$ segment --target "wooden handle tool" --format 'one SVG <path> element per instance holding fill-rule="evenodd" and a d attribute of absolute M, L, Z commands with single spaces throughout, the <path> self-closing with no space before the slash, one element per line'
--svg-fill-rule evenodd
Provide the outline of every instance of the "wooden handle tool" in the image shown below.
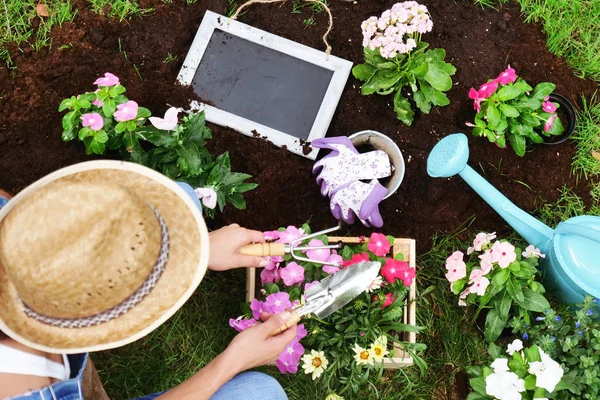
<path fill-rule="evenodd" d="M 274 336 L 283 332 L 290 328 L 292 326 L 298 323 L 301 319 L 297 312 L 293 310 L 289 312 L 291 314 L 289 319 L 285 324 L 273 331 L 270 335 L 270 336 Z"/>
<path fill-rule="evenodd" d="M 246 245 L 240 248 L 240 253 L 244 255 L 256 256 L 260 257 L 267 256 L 281 256 L 285 255 L 285 243 L 256 243 L 252 244 Z"/>

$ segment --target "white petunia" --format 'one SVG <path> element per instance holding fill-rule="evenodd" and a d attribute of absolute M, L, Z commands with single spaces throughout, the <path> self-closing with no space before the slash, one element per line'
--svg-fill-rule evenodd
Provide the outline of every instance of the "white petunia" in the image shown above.
<path fill-rule="evenodd" d="M 506 352 L 510 355 L 512 356 L 516 350 L 517 352 L 523 349 L 523 344 L 521 340 L 519 339 L 515 339 L 512 343 L 508 345 L 507 350 Z"/>
<path fill-rule="evenodd" d="M 497 358 L 491 365 L 491 366 L 495 373 L 506 372 L 510 370 L 508 366 L 508 359 L 504 358 Z"/>
<path fill-rule="evenodd" d="M 541 254 L 541 250 L 532 245 L 530 245 L 526 247 L 525 251 L 522 252 L 522 256 L 525 258 L 545 258 L 545 254 Z"/>
<path fill-rule="evenodd" d="M 487 394 L 499 400 L 521 400 L 522 398 L 521 392 L 525 392 L 524 380 L 519 378 L 514 372 L 496 372 L 485 378 L 486 386 L 486 394 Z"/>
<path fill-rule="evenodd" d="M 564 372 L 561 366 L 547 355 L 542 349 L 538 349 L 542 360 L 534 362 L 529 362 L 529 367 L 528 372 L 536 376 L 536 386 L 544 389 L 551 393 L 555 390 L 556 385 L 561 381 Z"/>

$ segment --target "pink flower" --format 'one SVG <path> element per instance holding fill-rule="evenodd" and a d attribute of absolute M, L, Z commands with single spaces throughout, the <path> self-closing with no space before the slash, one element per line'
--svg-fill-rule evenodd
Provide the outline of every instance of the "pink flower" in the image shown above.
<path fill-rule="evenodd" d="M 517 79 L 516 71 L 512 68 L 511 68 L 509 64 L 508 68 L 495 79 L 496 82 L 502 84 L 502 85 L 506 85 L 513 82 Z"/>
<path fill-rule="evenodd" d="M 365 242 L 366 239 L 365 236 L 361 236 L 363 235 L 359 236 L 359 243 L 361 243 L 361 244 Z"/>
<path fill-rule="evenodd" d="M 97 98 L 90 104 L 92 104 L 98 107 L 102 107 L 104 103 L 104 102 Z M 98 94 L 97 93 L 101 90 L 99 89 L 97 89 L 94 93 Z"/>
<path fill-rule="evenodd" d="M 252 311 L 253 317 L 253 318 L 257 320 L 260 319 L 260 315 L 262 311 L 265 311 L 264 307 L 264 303 L 256 299 L 253 299 L 250 304 L 250 307 Z"/>
<path fill-rule="evenodd" d="M 289 343 L 276 361 L 277 366 L 279 370 L 282 374 L 289 373 L 296 373 L 298 369 L 298 365 L 301 358 L 305 351 L 304 347 L 300 344 L 298 338 Z"/>
<path fill-rule="evenodd" d="M 137 117 L 138 109 L 138 104 L 134 101 L 127 101 L 129 102 L 117 105 L 117 110 L 114 114 L 115 120 L 122 122 L 132 120 Z"/>
<path fill-rule="evenodd" d="M 275 263 L 282 263 L 284 261 L 283 256 L 268 256 L 267 259 Z"/>
<path fill-rule="evenodd" d="M 459 298 L 463 300 L 467 298 L 467 297 L 471 292 L 469 287 L 467 287 L 459 296 Z"/>
<path fill-rule="evenodd" d="M 316 249 L 314 250 L 310 250 L 306 251 L 306 254 L 309 259 L 325 262 L 330 256 L 331 252 L 329 249 Z M 324 246 L 324 243 L 320 240 L 314 239 L 309 242 L 308 246 L 313 247 Z"/>
<path fill-rule="evenodd" d="M 508 242 L 504 242 L 496 241 L 490 250 L 490 257 L 493 262 L 497 262 L 502 269 L 507 268 L 510 264 L 516 260 L 516 256 L 515 247 Z"/>
<path fill-rule="evenodd" d="M 372 233 L 368 245 L 368 250 L 375 254 L 376 256 L 381 257 L 385 256 L 389 252 L 390 248 L 390 243 L 385 235 L 378 233 Z"/>
<path fill-rule="evenodd" d="M 331 265 L 323 265 L 323 266 L 322 270 L 326 273 L 329 274 L 333 274 L 339 271 L 340 269 L 340 267 L 336 267 Z"/>
<path fill-rule="evenodd" d="M 552 102 L 548 101 L 544 101 L 542 104 L 542 108 L 544 112 L 550 113 L 552 114 L 556 112 L 557 107 Z"/>
<path fill-rule="evenodd" d="M 549 94 L 548 97 L 547 95 L 544 99 L 544 101 L 548 101 L 550 98 Z"/>
<path fill-rule="evenodd" d="M 396 296 L 391 293 L 387 293 L 385 297 L 385 300 L 382 306 L 382 310 L 389 306 L 393 304 L 396 299 Z"/>
<path fill-rule="evenodd" d="M 484 296 L 486 290 L 489 285 L 490 281 L 485 277 L 481 277 L 479 281 L 473 284 L 469 289 L 471 293 L 475 293 L 479 295 L 480 296 Z"/>
<path fill-rule="evenodd" d="M 306 291 L 307 290 L 312 286 L 313 286 L 318 283 L 320 282 L 317 280 L 315 280 L 311 282 L 305 284 L 304 290 Z"/>
<path fill-rule="evenodd" d="M 449 282 L 454 282 L 463 278 L 466 276 L 466 265 L 463 260 L 464 254 L 459 251 L 455 251 L 446 261 L 446 268 L 448 271 L 445 275 Z"/>
<path fill-rule="evenodd" d="M 404 276 L 404 272 L 408 271 L 409 265 L 407 262 L 395 260 L 396 259 L 387 258 L 385 266 L 381 270 L 380 274 L 390 283 L 394 283 L 395 279 L 403 279 Z"/>
<path fill-rule="evenodd" d="M 304 235 L 304 231 L 300 228 L 297 228 L 293 226 L 288 226 L 285 231 L 279 232 L 279 238 L 276 243 L 285 243 L 289 244 L 293 241 L 297 239 L 298 239 Z"/>
<path fill-rule="evenodd" d="M 265 241 L 271 241 L 279 239 L 280 235 L 280 232 L 276 230 L 272 231 L 267 231 L 263 232 L 263 234 Z"/>
<path fill-rule="evenodd" d="M 352 260 L 345 260 L 343 263 L 343 268 L 345 268 L 349 266 L 357 263 L 370 261 L 368 254 L 365 252 L 360 253 L 362 254 L 354 254 L 351 259 Z"/>
<path fill-rule="evenodd" d="M 202 204 L 208 208 L 213 209 L 217 206 L 218 195 L 212 187 L 207 187 L 205 188 L 198 188 L 194 189 L 194 191 L 198 197 L 198 198 L 202 200 Z"/>
<path fill-rule="evenodd" d="M 278 292 L 267 296 L 266 301 L 263 303 L 262 310 L 268 313 L 273 314 L 277 314 L 289 309 L 291 309 L 291 303 L 289 299 L 289 294 L 285 292 Z"/>
<path fill-rule="evenodd" d="M 282 374 L 291 373 L 297 373 L 299 361 L 295 363 L 294 363 L 277 358 L 279 359 L 276 360 L 276 364 L 279 370 Z M 299 343 L 298 346 L 302 346 Z"/>
<path fill-rule="evenodd" d="M 486 99 L 490 97 L 496 90 L 499 84 L 495 81 L 490 81 L 480 86 L 479 90 L 478 91 L 478 95 L 480 99 Z"/>
<path fill-rule="evenodd" d="M 403 282 L 403 283 L 406 287 L 410 287 L 411 286 L 416 275 L 416 271 L 415 268 L 408 268 L 408 269 L 400 274 L 400 278 Z"/>
<path fill-rule="evenodd" d="M 484 275 L 489 273 L 492 270 L 493 266 L 493 262 L 490 254 L 490 250 L 488 250 L 481 255 L 479 257 L 481 261 L 480 262 L 481 268 L 483 272 Z"/>
<path fill-rule="evenodd" d="M 304 324 L 300 324 L 298 325 L 297 326 L 297 336 L 295 340 L 299 341 L 308 335 L 308 333 L 306 329 Z"/>
<path fill-rule="evenodd" d="M 489 244 L 492 240 L 496 238 L 495 232 L 494 232 L 490 234 L 483 232 L 479 232 L 476 236 L 473 242 L 473 247 L 469 247 L 467 251 L 468 256 L 469 255 L 471 254 L 475 251 L 481 251 L 483 246 Z"/>
<path fill-rule="evenodd" d="M 168 131 L 172 130 L 176 127 L 178 122 L 178 118 L 179 108 L 175 107 L 170 107 L 165 113 L 164 118 L 152 117 L 149 118 L 150 123 L 156 128 L 162 130 Z"/>
<path fill-rule="evenodd" d="M 85 127 L 90 127 L 93 131 L 97 131 L 101 130 L 104 124 L 104 122 L 102 116 L 98 113 L 93 112 L 95 113 L 91 113 L 85 114 L 81 116 L 82 124 Z"/>
<path fill-rule="evenodd" d="M 342 256 L 337 254 L 336 250 L 332 250 L 330 255 L 326 262 L 329 264 L 323 266 L 323 271 L 329 274 L 332 274 L 338 271 L 343 264 L 344 260 L 343 260 Z"/>
<path fill-rule="evenodd" d="M 269 269 L 264 268 L 260 273 L 261 283 L 264 286 L 265 283 L 274 283 L 279 282 L 281 278 L 279 268 Z"/>
<path fill-rule="evenodd" d="M 480 269 L 476 269 L 472 270 L 470 275 L 469 278 L 469 283 L 476 283 L 480 281 L 484 274 L 482 270 Z"/>
<path fill-rule="evenodd" d="M 545 254 L 541 254 L 541 250 L 532 245 L 530 245 L 522 252 L 522 256 L 525 258 L 545 258 Z"/>
<path fill-rule="evenodd" d="M 549 117 L 544 126 L 544 131 L 547 132 L 551 129 L 553 125 L 555 120 L 556 120 L 557 116 L 558 115 L 554 114 Z"/>
<path fill-rule="evenodd" d="M 254 318 L 250 319 L 242 319 L 243 317 L 241 316 L 236 319 L 233 319 L 233 318 L 229 320 L 229 325 L 233 328 L 237 330 L 239 332 L 241 332 L 250 327 L 255 325 L 257 321 Z"/>
<path fill-rule="evenodd" d="M 279 267 L 279 263 L 276 263 L 268 257 L 264 257 L 263 259 L 268 263 L 264 266 L 264 269 L 271 270 L 273 270 Z"/>
<path fill-rule="evenodd" d="M 119 83 L 119 78 L 111 73 L 110 72 L 106 72 L 104 76 L 97 79 L 94 83 L 95 85 L 102 86 L 111 86 L 118 85 Z"/>
<path fill-rule="evenodd" d="M 478 112 L 480 112 L 481 106 L 481 102 L 483 99 L 479 97 L 479 94 L 477 90 L 473 88 L 471 88 L 468 95 L 469 98 L 474 100 L 474 109 Z"/>
<path fill-rule="evenodd" d="M 300 283 L 304 281 L 304 268 L 296 263 L 291 261 L 287 266 L 279 271 L 281 277 L 283 281 L 286 286 L 291 286 L 296 283 Z"/>

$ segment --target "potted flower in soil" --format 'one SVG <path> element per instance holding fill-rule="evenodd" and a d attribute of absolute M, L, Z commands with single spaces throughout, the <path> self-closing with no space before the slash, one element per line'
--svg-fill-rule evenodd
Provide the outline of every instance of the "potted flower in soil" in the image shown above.
<path fill-rule="evenodd" d="M 496 234 L 482 232 L 477 234 L 472 247 L 468 248 L 466 255 L 460 251 L 455 251 L 446 261 L 446 278 L 450 283 L 450 287 L 453 293 L 459 296 L 458 304 L 462 306 L 477 305 L 476 318 L 482 310 L 487 309 L 484 332 L 485 339 L 491 343 L 497 340 L 506 326 L 511 315 L 517 315 L 529 324 L 531 319 L 529 312 L 541 312 L 551 307 L 544 296 L 545 288 L 535 279 L 539 274 L 537 267 L 539 257 L 546 257 L 530 244 L 523 252 L 507 241 L 496 240 Z"/>
<path fill-rule="evenodd" d="M 489 141 L 504 149 L 508 140 L 517 155 L 524 156 L 527 142 L 544 143 L 546 138 L 561 136 L 565 130 L 561 120 L 558 116 L 557 110 L 561 105 L 565 109 L 568 126 L 567 135 L 572 134 L 575 124 L 575 113 L 570 103 L 561 96 L 552 93 L 556 87 L 553 83 L 543 82 L 533 88 L 517 75 L 515 70 L 508 65 L 508 69 L 501 73 L 498 77 L 483 84 L 478 90 L 471 88 L 468 97 L 474 101 L 474 108 L 477 112 L 474 122 L 466 125 L 472 127 L 474 136 L 487 137 Z M 549 142 L 557 141 L 549 139 Z"/>
<path fill-rule="evenodd" d="M 124 160 L 138 163 L 154 169 L 175 180 L 186 182 L 196 188 L 196 194 L 202 199 L 205 214 L 212 217 L 217 204 L 222 212 L 226 203 L 231 203 L 237 208 L 245 209 L 245 203 L 242 193 L 254 189 L 257 184 L 243 182 L 252 176 L 247 174 L 231 172 L 229 154 L 225 152 L 217 157 L 213 156 L 206 148 L 206 141 L 211 138 L 211 132 L 205 123 L 204 112 L 190 113 L 179 122 L 178 116 L 180 109 L 172 107 L 166 111 L 164 118 L 151 117 L 151 112 L 125 96 L 126 88 L 121 85 L 118 77 L 108 72 L 104 76 L 99 78 L 94 83 L 99 89 L 63 100 L 59 107 L 59 111 L 69 110 L 62 119 L 63 130 L 62 137 L 63 141 L 70 141 L 77 138 L 85 144 L 86 154 L 104 154 L 106 150 L 118 150 Z"/>
<path fill-rule="evenodd" d="M 446 55 L 444 50 L 440 48 L 425 51 L 429 45 L 421 40 L 421 35 L 431 31 L 433 26 L 427 7 L 421 5 L 413 0 L 394 4 L 390 10 L 385 10 L 379 18 L 373 16 L 361 23 L 365 62 L 354 67 L 352 71 L 355 77 L 364 82 L 361 89 L 363 95 L 377 94 L 384 95 L 394 93 L 394 109 L 399 120 L 410 127 L 414 119 L 414 112 L 410 103 L 403 93 L 405 88 L 410 89 L 416 106 L 425 114 L 429 113 L 432 106 L 445 106 L 451 103 L 444 93 L 452 88 L 451 76 L 457 69 L 444 61 Z"/>
<path fill-rule="evenodd" d="M 300 371 L 317 380 L 330 391 L 336 391 L 339 395 L 349 390 L 357 392 L 362 385 L 377 382 L 384 370 L 417 363 L 421 368 L 424 364 L 416 353 L 426 346 L 416 343 L 415 333 L 420 330 L 415 324 L 415 289 L 414 240 L 399 239 L 375 233 L 369 238 L 330 238 L 322 236 L 302 245 L 317 246 L 340 240 L 347 243 L 339 252 L 324 249 L 307 251 L 307 257 L 314 260 L 339 262 L 345 268 L 362 261 L 370 260 L 382 262 L 381 274 L 372 283 L 369 290 L 324 320 L 312 316 L 304 319 L 299 325 L 297 338 L 281 355 L 276 363 L 281 373 L 296 373 Z M 304 301 L 302 293 L 308 287 L 338 271 L 340 267 L 304 262 L 295 262 L 289 257 L 267 257 L 268 264 L 260 273 L 261 287 L 258 299 L 254 297 L 255 271 L 248 270 L 248 299 L 251 303 L 245 306 L 244 314 L 238 318 L 230 320 L 230 325 L 240 331 L 256 323 L 262 311 L 277 313 L 300 304 Z M 284 243 L 288 243 L 311 231 L 307 224 L 299 228 L 293 227 L 265 233 L 265 239 Z"/>
<path fill-rule="evenodd" d="M 564 372 L 561 366 L 540 348 L 535 345 L 525 349 L 521 339 L 517 339 L 507 346 L 506 354 L 510 357 L 504 355 L 499 346 L 492 343 L 489 346 L 489 355 L 494 360 L 489 367 L 471 367 L 467 370 L 472 377 L 470 384 L 474 391 L 468 395 L 467 400 L 491 399 L 506 400 L 522 399 L 526 400 L 554 398 L 556 393 L 564 389 L 564 385 L 560 385 Z"/>

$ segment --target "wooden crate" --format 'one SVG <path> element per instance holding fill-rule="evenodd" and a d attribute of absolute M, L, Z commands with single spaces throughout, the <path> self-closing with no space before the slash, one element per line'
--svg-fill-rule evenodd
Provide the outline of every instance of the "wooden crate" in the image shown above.
<path fill-rule="evenodd" d="M 395 238 L 392 253 L 394 257 L 401 252 L 404 256 L 404 260 L 408 262 L 411 267 L 416 269 L 416 259 L 415 240 L 409 239 Z M 416 326 L 416 278 L 411 286 L 407 297 L 403 315 L 403 323 Z M 396 357 L 392 358 L 386 357 L 384 360 L 384 369 L 395 369 L 412 365 L 414 360 L 408 353 L 396 346 L 395 351 Z M 255 268 L 247 268 L 246 301 L 251 302 L 255 297 L 257 276 L 257 272 Z M 359 237 L 329 237 L 329 242 L 332 243 L 340 242 L 351 245 L 360 243 Z M 416 333 L 412 332 L 401 332 L 401 340 L 408 343 L 416 343 Z"/>

